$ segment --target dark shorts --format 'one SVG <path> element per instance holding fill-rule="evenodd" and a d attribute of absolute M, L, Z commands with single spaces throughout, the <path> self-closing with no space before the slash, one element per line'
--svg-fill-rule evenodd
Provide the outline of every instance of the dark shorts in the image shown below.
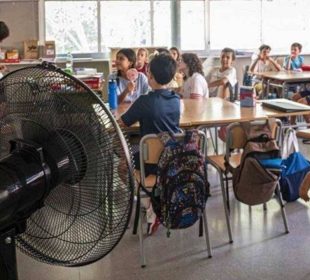
<path fill-rule="evenodd" d="M 145 164 L 145 174 L 146 178 L 147 176 L 153 174 L 151 175 L 156 175 L 157 173 L 157 169 L 158 169 L 156 164 Z M 134 165 L 135 163 L 135 169 L 140 170 L 140 165 L 139 152 L 138 152 L 133 155 Z"/>

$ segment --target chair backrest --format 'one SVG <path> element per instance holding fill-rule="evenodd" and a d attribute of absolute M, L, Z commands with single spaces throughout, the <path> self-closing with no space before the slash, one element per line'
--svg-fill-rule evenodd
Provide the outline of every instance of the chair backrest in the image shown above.
<path fill-rule="evenodd" d="M 242 84 L 245 86 L 251 86 L 252 84 L 252 77 L 250 73 L 249 72 L 250 67 L 249 65 L 245 65 L 243 69 L 243 79 Z"/>
<path fill-rule="evenodd" d="M 226 159 L 228 159 L 232 151 L 237 149 L 241 149 L 245 146 L 246 142 L 246 136 L 244 131 L 240 123 L 236 122 L 231 124 L 227 127 L 227 132 L 226 153 Z M 279 146 L 280 146 L 282 123 L 279 119 L 276 119 L 275 121 L 271 123 L 272 127 L 271 128 L 272 133 L 272 137 L 276 140 Z M 254 121 L 250 122 L 251 125 L 260 124 L 258 123 L 266 122 L 266 120 Z"/>
<path fill-rule="evenodd" d="M 228 101 L 233 102 L 239 99 L 238 93 L 239 89 L 239 85 L 238 82 L 234 85 L 236 86 L 231 86 L 229 83 L 229 89 L 230 95 L 229 99 L 231 99 Z"/>
<path fill-rule="evenodd" d="M 156 134 L 148 134 L 141 138 L 139 145 L 140 157 L 140 164 L 141 180 L 142 184 L 145 177 L 144 165 L 147 164 L 157 164 L 159 160 L 161 154 L 164 148 L 164 146 L 162 142 Z M 206 137 L 204 132 L 200 131 L 198 131 L 199 137 L 199 145 L 201 152 L 203 152 L 205 148 L 206 142 Z M 178 134 L 174 134 L 174 137 L 179 140 L 183 139 L 185 135 L 185 133 L 176 133 Z"/>

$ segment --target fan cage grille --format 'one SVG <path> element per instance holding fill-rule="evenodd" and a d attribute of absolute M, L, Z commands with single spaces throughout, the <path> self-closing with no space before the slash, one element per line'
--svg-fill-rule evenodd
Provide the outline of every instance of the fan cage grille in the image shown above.
<path fill-rule="evenodd" d="M 0 81 L 0 154 L 1 158 L 9 153 L 9 140 L 16 138 L 26 139 L 30 138 L 42 141 L 51 135 L 56 133 L 61 139 L 62 148 L 78 160 L 81 167 L 85 169 L 85 175 L 81 178 L 74 178 L 60 184 L 50 192 L 44 203 L 44 207 L 37 210 L 27 221 L 27 230 L 16 238 L 16 244 L 25 253 L 41 261 L 52 264 L 67 266 L 77 266 L 91 263 L 105 256 L 115 247 L 122 237 L 128 225 L 132 207 L 134 186 L 132 172 L 131 154 L 125 137 L 110 112 L 96 95 L 83 83 L 58 69 L 44 65 L 39 66 L 24 68 L 10 73 Z M 78 183 L 72 184 L 65 182 L 74 182 L 80 180 Z M 78 139 L 79 145 L 75 145 Z M 81 151 L 85 156 L 81 157 Z"/>

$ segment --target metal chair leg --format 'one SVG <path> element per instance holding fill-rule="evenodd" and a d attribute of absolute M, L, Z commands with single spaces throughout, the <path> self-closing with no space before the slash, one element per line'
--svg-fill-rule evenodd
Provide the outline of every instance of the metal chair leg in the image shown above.
<path fill-rule="evenodd" d="M 231 228 L 229 216 L 229 212 L 227 206 L 227 200 L 224 187 L 224 183 L 222 173 L 219 169 L 217 169 L 220 175 L 220 179 L 221 187 L 223 202 L 225 213 L 226 222 L 227 226 L 228 234 L 229 238 L 229 242 L 231 243 L 233 242 Z"/>
<path fill-rule="evenodd" d="M 263 210 L 266 211 L 267 211 L 267 204 L 265 202 L 263 205 Z"/>
<path fill-rule="evenodd" d="M 146 263 L 144 247 L 143 233 L 142 222 L 142 209 L 140 205 L 139 209 L 140 213 L 139 222 L 139 238 L 140 252 L 140 256 L 141 266 L 142 268 L 146 267 Z"/>
<path fill-rule="evenodd" d="M 205 235 L 207 247 L 208 253 L 208 258 L 211 258 L 212 256 L 212 250 L 210 242 L 208 226 L 207 220 L 206 209 L 204 209 L 203 215 L 203 219 Z"/>
<path fill-rule="evenodd" d="M 227 173 L 224 174 L 225 178 L 226 194 L 226 198 L 227 208 L 230 214 L 230 208 L 229 193 L 229 188 L 228 177 Z"/>
<path fill-rule="evenodd" d="M 280 191 L 280 185 L 278 181 L 276 189 L 276 194 L 278 198 L 278 201 L 280 205 L 281 211 L 282 216 L 285 229 L 285 233 L 289 233 L 289 230 L 287 220 L 285 208 L 285 206 L 283 202 L 282 195 Z"/>

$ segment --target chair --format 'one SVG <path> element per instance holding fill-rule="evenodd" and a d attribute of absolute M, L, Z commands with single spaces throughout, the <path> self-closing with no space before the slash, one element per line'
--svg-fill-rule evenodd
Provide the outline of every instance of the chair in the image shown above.
<path fill-rule="evenodd" d="M 298 130 L 296 134 L 297 136 L 298 137 L 304 139 L 302 140 L 304 144 L 310 144 L 310 129 L 305 129 L 303 130 Z"/>
<path fill-rule="evenodd" d="M 231 123 L 227 128 L 227 132 L 226 153 L 221 155 L 212 155 L 206 156 L 206 161 L 210 164 L 217 170 L 219 174 L 222 193 L 223 201 L 224 204 L 227 222 L 227 225 L 229 225 L 229 219 L 228 215 L 229 211 L 229 191 L 228 180 L 233 178 L 228 177 L 229 173 L 230 173 L 226 164 L 225 165 L 225 161 L 229 163 L 229 165 L 235 168 L 240 165 L 242 153 L 242 150 L 245 144 L 246 138 L 243 130 L 240 123 Z M 284 210 L 284 206 L 282 198 L 280 191 L 279 183 L 278 181 L 276 192 L 281 209 L 284 224 L 286 232 L 288 233 L 288 229 L 285 211 Z M 281 130 L 282 124 L 280 120 L 277 120 L 272 128 L 272 134 L 279 143 L 281 136 Z M 269 169 L 270 171 L 275 173 L 279 176 L 282 170 L 274 169 Z M 254 121 L 250 124 L 255 124 L 259 121 Z M 225 191 L 224 180 L 226 183 L 226 193 Z M 264 204 L 264 209 L 266 209 L 266 204 Z"/>
<path fill-rule="evenodd" d="M 138 182 L 145 188 L 151 190 L 154 186 L 156 182 L 156 175 L 145 176 L 145 164 L 157 164 L 159 160 L 161 154 L 164 148 L 163 144 L 156 134 L 150 134 L 144 136 L 140 141 L 139 147 L 140 155 L 140 171 L 135 170 L 135 176 Z M 142 224 L 142 208 L 140 205 L 140 199 L 145 193 L 138 186 L 138 194 L 136 212 L 136 220 L 138 219 L 140 251 L 141 263 L 141 267 L 146 267 L 146 261 L 144 249 L 144 242 Z M 203 214 L 203 222 L 208 253 L 208 258 L 212 257 L 211 247 L 209 237 L 206 209 Z M 204 151 L 206 141 L 206 137 L 203 132 L 199 131 L 199 144 L 201 151 Z M 175 136 L 179 141 L 185 136 L 184 132 L 179 134 L 175 134 Z"/>

